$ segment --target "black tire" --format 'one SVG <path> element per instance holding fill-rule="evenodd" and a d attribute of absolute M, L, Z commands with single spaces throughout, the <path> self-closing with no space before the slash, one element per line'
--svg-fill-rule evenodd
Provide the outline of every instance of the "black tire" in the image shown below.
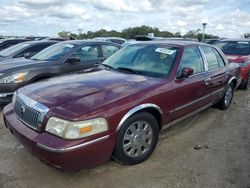
<path fill-rule="evenodd" d="M 217 103 L 217 107 L 222 110 L 226 110 L 230 105 L 232 101 L 234 93 L 234 85 L 235 84 L 231 83 L 227 86 L 227 88 L 224 95 L 221 100 Z M 229 100 L 226 100 L 227 96 L 228 93 L 226 92 L 228 92 L 231 91 L 231 96 Z"/>
<path fill-rule="evenodd" d="M 123 124 L 121 128 L 118 133 L 115 148 L 113 154 L 115 159 L 119 161 L 120 163 L 129 165 L 133 165 L 138 164 L 144 161 L 149 158 L 149 157 L 153 152 L 157 144 L 158 140 L 159 131 L 159 127 L 158 123 L 154 117 L 154 116 L 149 113 L 145 112 L 140 112 L 133 115 L 126 120 Z M 136 137 L 140 139 L 136 140 L 135 136 L 130 136 L 133 138 L 131 142 L 133 146 L 133 148 L 131 145 L 131 149 L 125 149 L 125 145 L 128 144 L 125 135 L 127 135 L 131 132 L 131 135 L 138 135 L 140 130 L 139 125 L 143 125 L 141 126 L 145 128 L 142 128 L 145 134 L 140 134 L 144 136 L 142 136 Z M 147 124 L 148 135 L 153 138 L 147 141 L 146 136 L 145 129 L 146 131 L 146 126 Z M 136 147 L 143 152 L 141 155 L 137 154 L 136 155 L 137 149 L 133 149 Z M 146 143 L 144 142 L 150 143 L 148 148 L 141 146 L 141 144 Z M 133 127 L 135 131 L 139 131 L 134 134 L 130 130 Z M 134 150 L 134 156 L 129 156 L 129 152 L 132 154 Z M 135 142 L 137 141 L 141 143 L 139 143 Z M 151 133 L 153 134 L 148 134 Z"/>
<path fill-rule="evenodd" d="M 245 90 L 248 90 L 250 87 L 250 72 L 248 72 L 247 79 L 243 85 L 241 85 L 241 88 Z"/>

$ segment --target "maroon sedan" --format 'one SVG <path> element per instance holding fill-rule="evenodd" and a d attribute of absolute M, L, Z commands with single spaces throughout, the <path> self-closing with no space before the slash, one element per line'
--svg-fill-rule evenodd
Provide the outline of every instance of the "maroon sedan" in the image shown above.
<path fill-rule="evenodd" d="M 4 120 L 7 128 L 32 152 L 42 160 L 58 168 L 69 170 L 74 170 L 94 166 L 107 160 L 112 156 L 124 164 L 137 164 L 146 160 L 153 152 L 157 143 L 159 131 L 183 119 L 216 104 L 220 109 L 227 109 L 232 101 L 234 91 L 241 82 L 240 68 L 235 64 L 229 64 L 220 50 L 210 45 L 188 42 L 176 42 L 172 41 L 158 42 L 153 41 L 133 44 L 122 49 L 106 60 L 98 70 L 83 74 L 78 73 L 60 77 L 27 86 L 18 90 L 13 98 L 13 102 L 4 108 Z"/>

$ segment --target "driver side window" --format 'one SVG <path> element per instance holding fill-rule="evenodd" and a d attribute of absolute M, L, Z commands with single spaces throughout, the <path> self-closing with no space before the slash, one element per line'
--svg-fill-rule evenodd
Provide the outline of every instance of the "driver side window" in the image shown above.
<path fill-rule="evenodd" d="M 200 52 L 198 48 L 199 47 L 188 47 L 184 50 L 180 64 L 179 73 L 185 67 L 192 68 L 194 71 L 193 75 L 194 74 L 200 73 L 205 71 L 205 69 L 202 57 Z"/>
<path fill-rule="evenodd" d="M 98 59 L 98 46 L 85 46 L 81 48 L 76 51 L 72 56 L 73 57 L 79 57 L 81 60 L 81 62 L 94 60 Z"/>

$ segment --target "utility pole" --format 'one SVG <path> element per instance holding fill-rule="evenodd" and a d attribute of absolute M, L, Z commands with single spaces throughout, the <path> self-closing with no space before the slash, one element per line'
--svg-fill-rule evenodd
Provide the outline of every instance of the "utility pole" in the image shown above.
<path fill-rule="evenodd" d="M 202 41 L 204 41 L 205 37 L 205 31 L 207 24 L 208 23 L 203 22 L 205 23 L 202 23 L 203 28 L 202 37 Z"/>

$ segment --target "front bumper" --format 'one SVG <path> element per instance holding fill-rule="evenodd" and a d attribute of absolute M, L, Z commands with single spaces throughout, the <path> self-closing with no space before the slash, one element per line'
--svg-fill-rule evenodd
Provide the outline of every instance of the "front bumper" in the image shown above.
<path fill-rule="evenodd" d="M 1 83 L 0 86 L 0 103 L 7 103 L 11 102 L 13 94 L 15 91 L 24 85 L 24 83 L 17 83 L 5 84 Z"/>
<path fill-rule="evenodd" d="M 248 73 L 250 70 L 250 65 L 249 65 L 245 67 L 241 67 L 242 81 L 242 83 L 247 81 Z"/>
<path fill-rule="evenodd" d="M 85 139 L 73 140 L 68 140 L 62 139 L 51 134 L 46 132 L 39 133 L 29 128 L 25 125 L 18 119 L 13 111 L 12 103 L 4 108 L 4 121 L 6 126 L 11 132 L 23 145 L 35 155 L 43 161 L 57 168 L 67 170 L 80 170 L 84 168 L 89 168 L 97 165 L 102 163 L 106 161 L 111 157 L 114 146 L 115 140 L 115 134 L 110 134 L 102 135 L 97 138 L 90 140 Z"/>

